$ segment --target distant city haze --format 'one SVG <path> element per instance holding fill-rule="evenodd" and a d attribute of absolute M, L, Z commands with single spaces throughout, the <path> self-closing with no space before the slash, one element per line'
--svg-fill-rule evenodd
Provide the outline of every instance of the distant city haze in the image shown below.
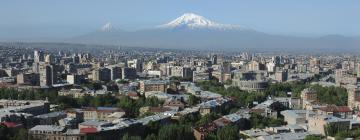
<path fill-rule="evenodd" d="M 297 36 L 316 37 L 328 35 L 359 36 L 360 26 L 360 1 L 356 0 L 339 1 L 319 0 L 314 1 L 310 0 L 294 1 L 282 0 L 268 1 L 254 0 L 250 1 L 238 0 L 212 1 L 198 0 L 183 0 L 179 1 L 171 0 L 158 0 L 154 1 L 144 0 L 110 0 L 106 1 L 92 0 L 66 0 L 56 1 L 40 0 L 32 1 L 10 0 L 3 0 L 0 5 L 0 41 L 32 40 L 37 41 L 59 40 L 66 39 L 78 36 L 98 30 L 106 23 L 111 22 L 113 26 L 119 29 L 130 31 L 152 28 L 156 26 L 164 24 L 180 16 L 185 13 L 195 13 L 217 22 L 222 23 L 246 26 L 261 32 L 279 35 L 288 35 Z"/>

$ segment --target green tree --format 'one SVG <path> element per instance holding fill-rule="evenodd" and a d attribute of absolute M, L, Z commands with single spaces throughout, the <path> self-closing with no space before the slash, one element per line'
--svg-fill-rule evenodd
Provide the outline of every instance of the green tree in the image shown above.
<path fill-rule="evenodd" d="M 304 140 L 322 140 L 323 138 L 323 136 L 317 135 L 307 135 Z"/>
<path fill-rule="evenodd" d="M 347 131 L 349 129 L 348 126 L 343 125 L 335 123 L 331 123 L 324 126 L 325 131 L 325 135 L 328 136 L 334 136 L 339 132 L 343 131 Z"/>
<path fill-rule="evenodd" d="M 193 106 L 199 103 L 200 99 L 194 95 L 191 94 L 189 97 L 188 101 L 188 105 L 191 106 Z"/>
<path fill-rule="evenodd" d="M 21 130 L 20 128 L 12 138 L 9 139 L 11 140 L 23 140 L 28 138 L 27 130 L 23 128 Z"/>
<path fill-rule="evenodd" d="M 179 124 L 186 124 L 193 125 L 200 120 L 201 117 L 200 114 L 196 113 L 198 114 L 190 114 L 180 117 L 179 122 Z"/>
<path fill-rule="evenodd" d="M 149 134 L 151 135 L 147 135 L 145 139 L 146 140 L 157 140 L 157 138 L 155 134 Z"/>
<path fill-rule="evenodd" d="M 124 135 L 121 139 L 122 140 L 141 140 L 141 137 L 139 136 L 130 136 L 128 133 Z"/>
<path fill-rule="evenodd" d="M 157 134 L 159 130 L 161 127 L 159 123 L 157 122 L 150 121 L 146 126 L 145 130 L 145 134 L 148 135 L 153 134 Z"/>
<path fill-rule="evenodd" d="M 204 140 L 217 140 L 217 136 L 215 134 L 211 133 L 210 134 L 206 134 Z"/>
<path fill-rule="evenodd" d="M 251 129 L 252 128 L 257 128 L 274 127 L 284 125 L 285 123 L 282 118 L 277 118 L 277 119 L 266 117 L 264 117 L 258 114 L 252 114 L 250 118 Z"/>
<path fill-rule="evenodd" d="M 2 140 L 6 140 L 9 132 L 8 131 L 7 127 L 3 125 L 0 125 L 0 139 Z"/>
<path fill-rule="evenodd" d="M 160 105 L 164 103 L 161 101 L 156 97 L 148 97 L 150 98 L 146 98 L 145 101 L 145 106 L 151 106 L 155 107 Z"/>
<path fill-rule="evenodd" d="M 221 116 L 213 112 L 210 113 L 205 115 L 201 117 L 201 119 L 195 124 L 198 125 L 204 125 L 219 118 Z"/>
<path fill-rule="evenodd" d="M 317 100 L 318 98 L 319 102 L 329 104 L 334 104 L 342 106 L 347 104 L 347 91 L 345 88 L 341 87 L 333 87 L 335 86 L 327 87 L 323 87 L 319 85 L 314 85 L 310 87 L 315 90 L 317 94 Z"/>
<path fill-rule="evenodd" d="M 178 125 L 173 124 L 169 125 L 162 126 L 158 133 L 158 140 L 168 140 L 169 138 L 173 140 L 193 140 L 195 139 L 190 126 L 186 125 Z"/>
<path fill-rule="evenodd" d="M 222 128 L 220 128 L 217 132 L 217 139 L 220 140 L 238 140 L 239 138 L 238 128 L 235 126 L 234 126 L 228 125 L 230 126 L 226 126 Z"/>

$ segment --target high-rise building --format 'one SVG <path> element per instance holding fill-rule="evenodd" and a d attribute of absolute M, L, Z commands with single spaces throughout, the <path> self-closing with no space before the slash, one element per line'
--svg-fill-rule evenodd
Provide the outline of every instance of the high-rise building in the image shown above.
<path fill-rule="evenodd" d="M 343 61 L 342 64 L 342 69 L 349 70 L 353 70 L 357 67 L 355 67 L 355 62 L 353 61 Z"/>
<path fill-rule="evenodd" d="M 45 61 L 44 60 L 44 53 L 42 51 L 36 50 L 34 52 L 34 62 L 36 63 Z"/>
<path fill-rule="evenodd" d="M 127 67 L 131 68 L 135 68 L 137 72 L 142 72 L 143 68 L 143 61 L 139 59 L 135 59 L 127 61 Z"/>
<path fill-rule="evenodd" d="M 283 82 L 287 81 L 288 77 L 288 74 L 286 70 L 282 70 L 284 71 L 277 71 L 275 74 L 275 80 L 279 82 Z"/>
<path fill-rule="evenodd" d="M 275 67 L 276 69 L 275 64 L 275 63 L 271 61 L 272 62 L 270 62 L 266 64 L 267 70 L 269 72 L 275 72 Z"/>
<path fill-rule="evenodd" d="M 228 62 L 223 62 L 222 65 L 222 72 L 228 74 L 232 73 L 231 72 L 231 64 Z"/>
<path fill-rule="evenodd" d="M 135 68 L 131 68 L 125 67 L 126 68 L 122 68 L 122 70 L 121 74 L 122 74 L 121 78 L 124 79 L 136 79 L 137 77 L 137 73 Z"/>
<path fill-rule="evenodd" d="M 121 79 L 122 75 L 122 68 L 118 66 L 111 66 L 113 67 L 109 67 L 109 68 L 111 72 L 111 80 Z"/>
<path fill-rule="evenodd" d="M 82 84 L 85 80 L 85 75 L 70 74 L 72 75 L 67 75 L 67 77 L 66 81 L 70 84 L 78 84 L 78 85 Z"/>
<path fill-rule="evenodd" d="M 107 68 L 98 68 L 94 70 L 93 70 L 92 74 L 94 82 L 95 81 L 102 81 L 107 82 L 111 81 L 111 70 Z"/>
<path fill-rule="evenodd" d="M 360 108 L 360 91 L 359 87 L 353 86 L 349 86 L 348 88 L 347 86 L 348 96 L 348 107 L 350 108 L 359 110 Z"/>
<path fill-rule="evenodd" d="M 211 57 L 211 61 L 213 65 L 218 63 L 217 55 L 212 55 Z"/>
<path fill-rule="evenodd" d="M 48 65 L 48 64 L 41 63 L 39 66 L 40 82 L 40 86 L 52 86 L 55 82 L 56 84 L 56 77 L 57 79 L 56 73 L 55 73 L 52 65 Z"/>
<path fill-rule="evenodd" d="M 273 58 L 272 56 L 272 61 L 275 65 L 277 68 L 281 63 L 281 57 L 279 56 L 274 56 Z"/>
<path fill-rule="evenodd" d="M 52 64 L 54 61 L 54 59 L 52 55 L 51 54 L 47 54 L 45 57 L 45 62 L 49 64 Z"/>
<path fill-rule="evenodd" d="M 360 63 L 358 63 L 357 66 L 357 77 L 360 77 Z"/>
<path fill-rule="evenodd" d="M 17 84 L 22 85 L 28 85 L 35 86 L 39 86 L 40 79 L 39 79 L 40 77 L 38 73 L 20 73 L 22 74 L 18 74 L 17 77 Z"/>
<path fill-rule="evenodd" d="M 74 55 L 73 58 L 73 62 L 77 64 L 80 63 L 80 57 L 78 55 Z"/>
<path fill-rule="evenodd" d="M 247 64 L 247 66 L 246 70 L 250 71 L 254 71 L 265 70 L 265 65 L 260 63 L 257 61 L 253 61 L 255 60 L 251 61 Z"/>
<path fill-rule="evenodd" d="M 32 68 L 33 72 L 35 73 L 39 73 L 40 68 L 40 64 L 38 63 L 33 63 Z"/>
<path fill-rule="evenodd" d="M 340 86 L 343 85 L 356 85 L 359 81 L 360 83 L 360 78 L 359 78 L 356 76 L 352 74 L 351 73 L 350 75 L 348 70 L 341 69 L 337 69 L 335 72 L 335 81 L 336 85 Z"/>
<path fill-rule="evenodd" d="M 178 77 L 182 77 L 187 78 L 192 77 L 192 73 L 193 73 L 191 68 L 179 66 L 171 66 L 173 67 L 169 67 L 169 70 L 170 76 Z"/>
<path fill-rule="evenodd" d="M 310 61 L 310 68 L 320 67 L 320 60 L 316 58 L 312 58 Z"/>

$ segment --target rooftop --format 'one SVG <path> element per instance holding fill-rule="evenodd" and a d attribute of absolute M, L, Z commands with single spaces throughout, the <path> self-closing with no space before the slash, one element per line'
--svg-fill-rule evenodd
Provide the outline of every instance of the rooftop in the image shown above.
<path fill-rule="evenodd" d="M 140 122 L 144 124 L 142 125 L 145 125 L 149 123 L 151 121 L 155 122 L 161 120 L 166 119 L 164 118 L 168 118 L 171 117 L 163 114 L 155 114 L 155 115 L 144 117 L 146 118 L 142 118 L 138 120 Z"/>
<path fill-rule="evenodd" d="M 62 112 L 53 112 L 49 113 L 36 116 L 34 117 L 39 118 L 43 118 L 43 119 L 56 117 L 61 116 L 66 116 L 66 113 L 61 111 Z"/>
<path fill-rule="evenodd" d="M 106 121 L 91 120 L 87 121 L 86 121 L 79 124 L 80 125 L 90 126 L 99 127 L 107 125 L 105 126 L 110 125 L 111 125 L 111 123 Z"/>
<path fill-rule="evenodd" d="M 259 139 L 266 140 L 275 140 L 273 139 L 280 140 L 301 140 L 305 139 L 306 136 L 310 134 L 308 133 L 304 132 L 306 133 L 283 133 L 271 135 L 260 136 L 261 138 Z"/>
<path fill-rule="evenodd" d="M 331 105 L 327 105 L 329 106 L 321 107 L 318 109 L 326 112 L 351 112 L 351 109 L 347 106 L 341 106 Z"/>
<path fill-rule="evenodd" d="M 60 132 L 65 130 L 65 127 L 54 125 L 36 125 L 36 126 L 30 129 L 30 131 L 56 131 Z"/>

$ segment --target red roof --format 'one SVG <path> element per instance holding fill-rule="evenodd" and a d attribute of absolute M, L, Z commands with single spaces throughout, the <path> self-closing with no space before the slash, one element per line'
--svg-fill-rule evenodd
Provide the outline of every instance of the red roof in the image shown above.
<path fill-rule="evenodd" d="M 149 112 L 154 113 L 159 113 L 164 112 L 172 110 L 171 109 L 167 107 L 150 107 L 149 110 Z"/>
<path fill-rule="evenodd" d="M 15 122 L 2 122 L 1 124 L 6 126 L 8 128 L 12 128 L 20 126 L 22 124 L 13 123 Z"/>
<path fill-rule="evenodd" d="M 80 128 L 80 133 L 97 133 L 97 129 L 93 127 L 90 127 L 86 128 Z"/>
<path fill-rule="evenodd" d="M 249 112 L 252 113 L 264 113 L 265 111 L 266 110 L 262 109 L 258 108 L 260 109 L 250 109 Z"/>
<path fill-rule="evenodd" d="M 327 105 L 329 106 L 319 108 L 319 110 L 321 110 L 327 112 L 351 112 L 351 109 L 347 106 L 341 106 L 331 105 Z"/>
<path fill-rule="evenodd" d="M 219 127 L 225 126 L 230 124 L 233 123 L 229 120 L 225 118 L 220 118 L 212 122 L 214 123 Z"/>
<path fill-rule="evenodd" d="M 138 97 L 138 93 L 134 92 L 128 92 L 128 96 L 133 97 Z"/>

